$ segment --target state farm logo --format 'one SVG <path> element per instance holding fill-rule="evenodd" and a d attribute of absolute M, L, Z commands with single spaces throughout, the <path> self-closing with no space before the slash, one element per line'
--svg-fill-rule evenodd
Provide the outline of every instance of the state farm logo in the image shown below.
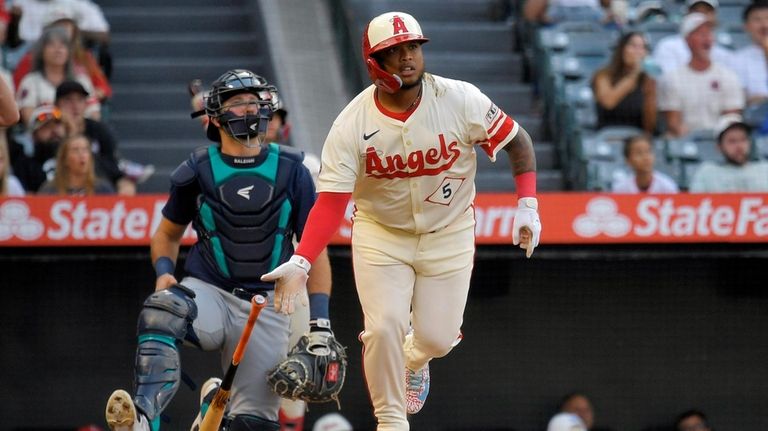
<path fill-rule="evenodd" d="M 37 218 L 31 217 L 29 208 L 25 202 L 14 200 L 3 202 L 0 206 L 0 241 L 4 241 L 16 237 L 22 240 L 29 241 L 38 239 L 44 233 L 44 224 Z"/>
<path fill-rule="evenodd" d="M 575 218 L 573 224 L 573 229 L 576 234 L 582 237 L 591 238 L 601 234 L 604 234 L 611 237 L 622 237 L 629 233 L 632 227 L 631 219 L 618 212 L 618 207 L 614 200 L 606 197 L 598 197 L 589 201 L 586 206 L 586 213 Z"/>

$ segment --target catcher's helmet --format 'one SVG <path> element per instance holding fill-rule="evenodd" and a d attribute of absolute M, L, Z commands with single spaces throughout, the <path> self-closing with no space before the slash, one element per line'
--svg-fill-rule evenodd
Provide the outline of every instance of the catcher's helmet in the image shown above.
<path fill-rule="evenodd" d="M 222 108 L 225 101 L 235 95 L 246 92 L 256 95 L 259 100 L 259 115 L 262 121 L 271 119 L 274 112 L 281 108 L 281 103 L 276 88 L 268 83 L 266 79 L 248 70 L 242 69 L 232 69 L 223 74 L 213 82 L 210 90 L 205 98 L 204 110 L 209 117 L 218 119 L 223 115 Z M 217 127 L 212 122 L 208 124 L 207 133 L 208 138 L 216 142 L 220 142 L 221 138 Z"/>
<path fill-rule="evenodd" d="M 388 12 L 373 18 L 364 30 L 362 40 L 362 53 L 370 78 L 376 86 L 389 93 L 394 93 L 403 85 L 399 76 L 387 72 L 381 67 L 373 55 L 392 46 L 411 41 L 426 42 L 430 40 L 423 35 L 420 25 L 412 15 L 402 12 Z"/>

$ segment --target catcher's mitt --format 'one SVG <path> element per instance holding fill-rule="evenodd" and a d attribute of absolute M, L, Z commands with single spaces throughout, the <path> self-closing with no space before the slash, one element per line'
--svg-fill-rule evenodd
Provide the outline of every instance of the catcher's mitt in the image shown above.
<path fill-rule="evenodd" d="M 335 338 L 332 332 L 322 331 L 306 333 L 291 350 L 285 360 L 268 373 L 267 379 L 273 391 L 282 397 L 294 400 L 300 399 L 310 403 L 322 403 L 334 400 L 339 404 L 338 395 L 343 385 L 346 376 L 347 360 L 345 349 Z"/>

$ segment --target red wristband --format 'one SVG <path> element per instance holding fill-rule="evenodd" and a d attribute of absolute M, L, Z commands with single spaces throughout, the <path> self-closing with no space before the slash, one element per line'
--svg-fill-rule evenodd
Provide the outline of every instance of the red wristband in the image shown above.
<path fill-rule="evenodd" d="M 515 176 L 516 189 L 518 198 L 527 197 L 536 197 L 536 171 L 530 171 Z"/>

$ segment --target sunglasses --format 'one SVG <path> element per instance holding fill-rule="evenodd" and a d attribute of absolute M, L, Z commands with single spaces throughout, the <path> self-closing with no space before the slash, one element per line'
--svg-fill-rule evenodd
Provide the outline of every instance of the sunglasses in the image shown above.
<path fill-rule="evenodd" d="M 38 123 L 43 123 L 50 120 L 61 120 L 62 116 L 61 110 L 57 108 L 53 108 L 50 112 L 42 112 L 38 114 L 35 118 L 35 123 L 40 124 Z"/>

